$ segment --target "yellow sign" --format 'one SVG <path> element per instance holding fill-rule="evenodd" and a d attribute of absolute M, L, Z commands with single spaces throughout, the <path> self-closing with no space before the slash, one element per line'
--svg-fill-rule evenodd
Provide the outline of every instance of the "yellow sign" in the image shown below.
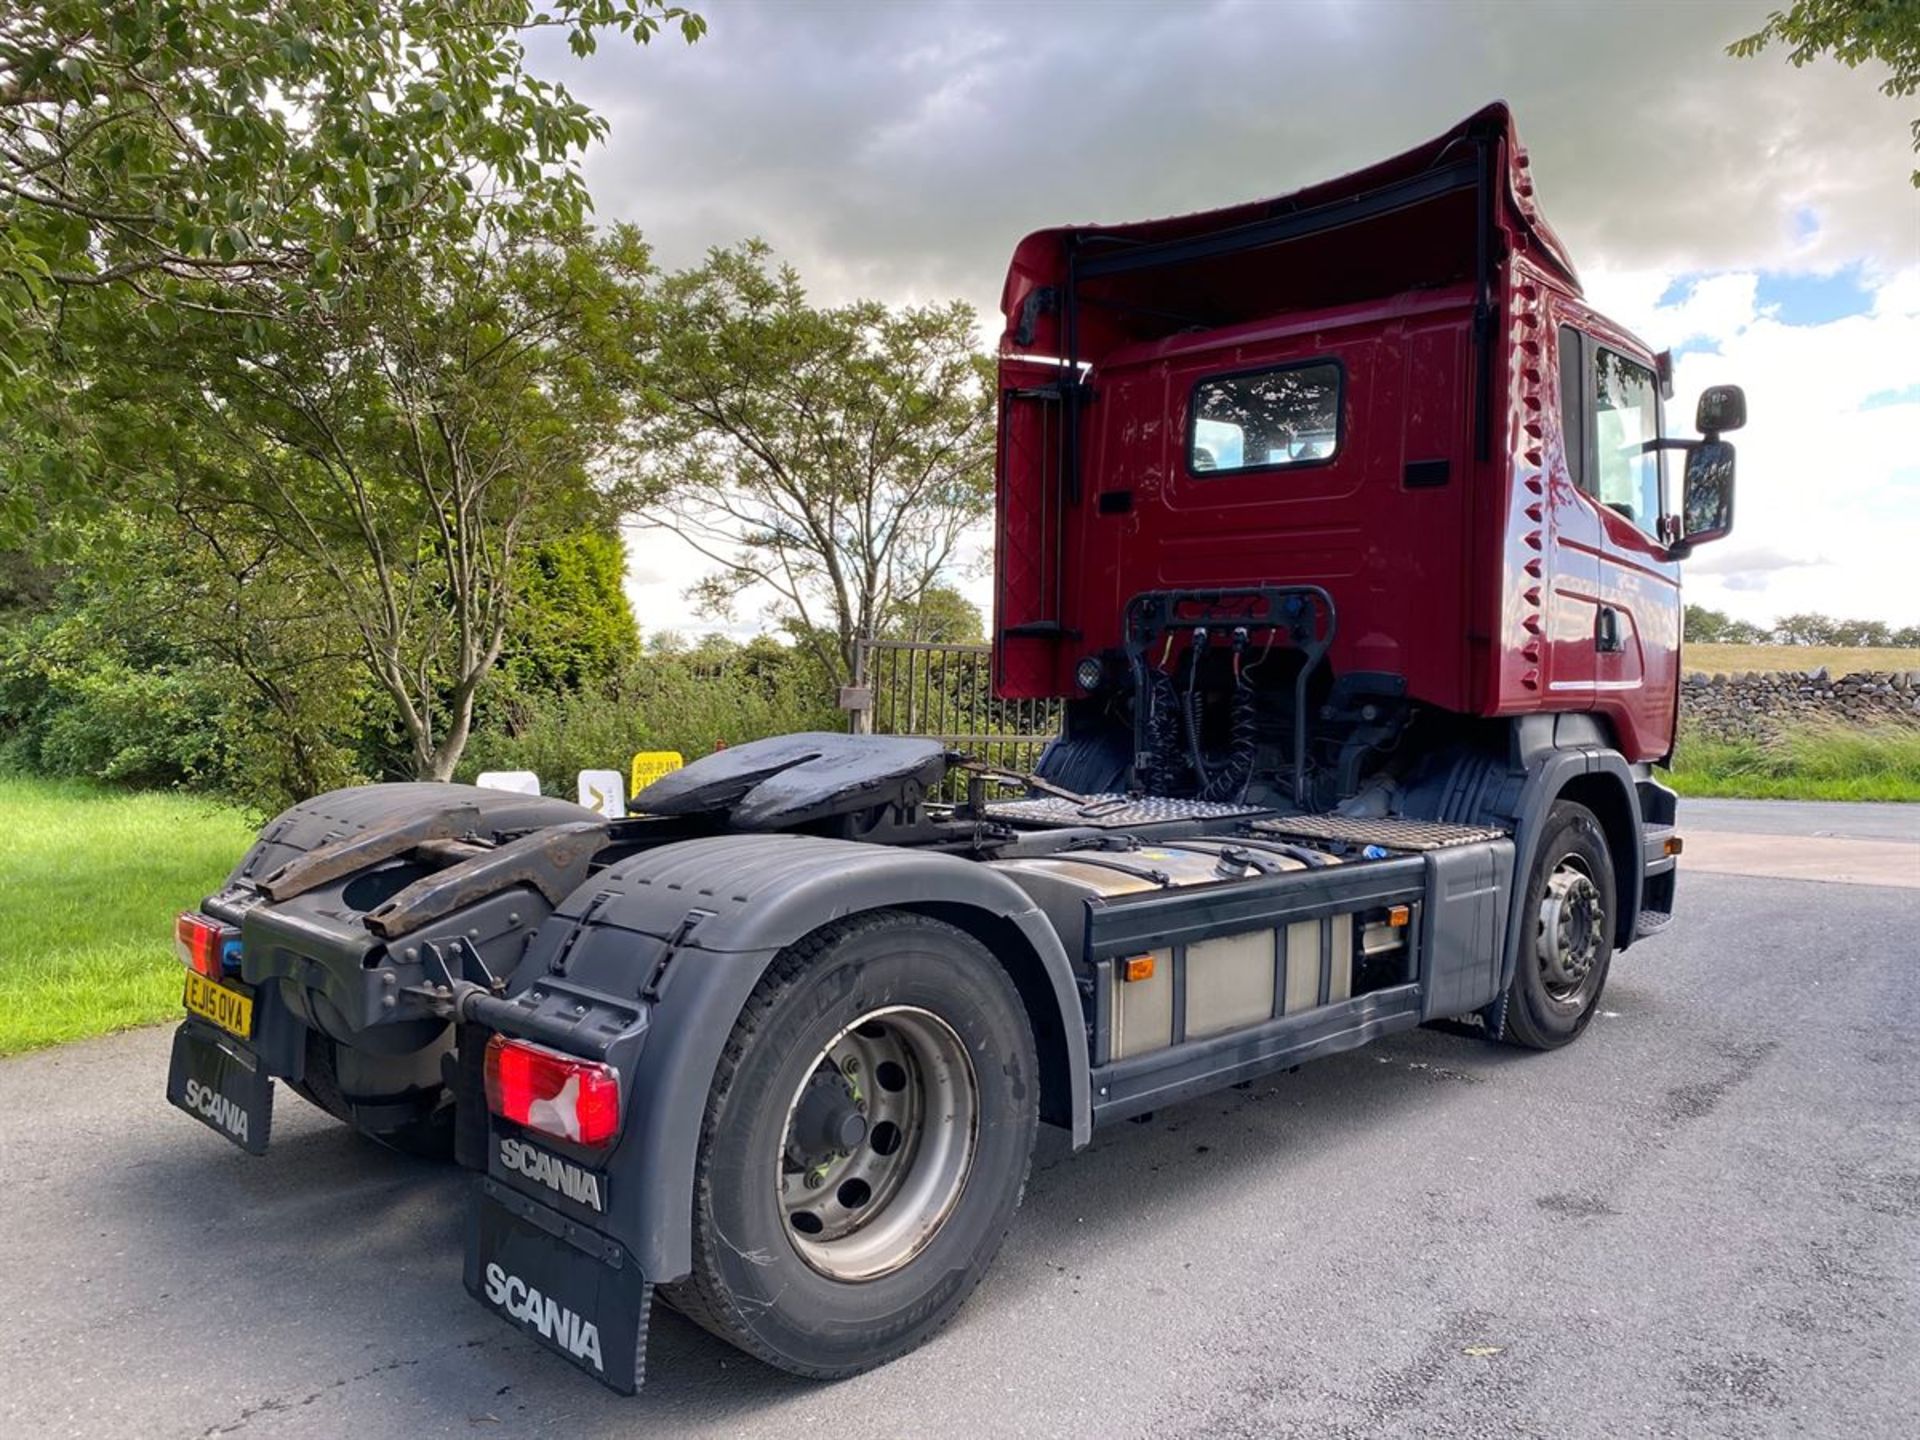
<path fill-rule="evenodd" d="M 681 753 L 674 751 L 637 752 L 632 758 L 629 790 L 629 796 L 637 795 L 645 786 L 666 775 L 683 767 L 684 761 Z"/>
<path fill-rule="evenodd" d="M 250 1038 L 253 999 L 246 992 L 213 981 L 195 971 L 187 973 L 183 1002 L 186 1009 L 209 1020 L 217 1026 L 243 1039 Z"/>

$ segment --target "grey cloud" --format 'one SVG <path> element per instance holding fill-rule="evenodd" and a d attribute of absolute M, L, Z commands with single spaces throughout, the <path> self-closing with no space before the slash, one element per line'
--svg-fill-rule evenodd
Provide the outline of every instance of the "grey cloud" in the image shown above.
<path fill-rule="evenodd" d="M 1767 4 L 1323 3 L 876 5 L 705 1 L 712 32 L 691 50 L 666 37 L 641 52 L 611 41 L 588 63 L 543 50 L 538 63 L 611 119 L 611 138 L 587 162 L 600 217 L 638 221 L 670 265 L 693 262 L 705 248 L 757 233 L 796 264 L 821 296 L 932 299 L 961 294 L 991 312 L 1008 252 L 1027 230 L 1073 220 L 1138 218 L 1254 198 L 1352 168 L 1437 132 L 1497 95 L 1513 102 L 1547 211 L 1584 264 L 1693 270 L 1912 260 L 1914 219 L 1905 107 L 1876 94 L 1876 74 L 1821 63 L 1793 71 L 1779 54 L 1734 62 L 1723 45 L 1763 22 Z M 1801 211 L 1819 214 L 1822 230 L 1809 245 L 1795 238 Z"/>

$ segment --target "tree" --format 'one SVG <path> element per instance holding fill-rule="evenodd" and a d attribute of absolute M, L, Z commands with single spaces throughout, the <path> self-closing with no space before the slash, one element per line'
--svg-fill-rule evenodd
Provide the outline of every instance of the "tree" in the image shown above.
<path fill-rule="evenodd" d="M 1835 622 L 1828 616 L 1816 613 L 1797 613 L 1777 619 L 1771 636 L 1777 643 L 1795 645 L 1835 645 Z"/>
<path fill-rule="evenodd" d="M 624 589 L 626 553 L 617 527 L 607 525 L 566 534 L 535 544 L 524 556 L 515 585 L 518 597 L 500 664 L 508 688 L 517 692 L 573 693 L 592 688 L 623 672 L 637 655 L 639 635 Z"/>
<path fill-rule="evenodd" d="M 74 533 L 41 525 L 52 510 L 97 511 L 114 498 L 112 460 L 96 430 L 73 331 L 227 317 L 239 325 L 333 311 L 367 278 L 370 258 L 401 253 L 424 256 L 577 225 L 587 203 L 576 157 L 606 126 L 563 88 L 526 72 L 522 37 L 539 28 L 563 29 L 576 53 L 588 53 L 609 30 L 645 43 L 669 23 L 691 41 L 705 31 L 700 17 L 664 0 L 560 0 L 539 10 L 523 0 L 109 0 L 24 0 L 0 24 L 0 542 Z"/>
<path fill-rule="evenodd" d="M 1728 53 L 1738 58 L 1753 57 L 1777 42 L 1791 47 L 1788 57 L 1796 69 L 1825 54 L 1852 68 L 1873 60 L 1885 64 L 1891 72 L 1878 88 L 1889 98 L 1904 98 L 1920 93 L 1920 7 L 1911 0 L 1797 0 L 1786 9 L 1772 12 L 1763 28 L 1728 45 Z M 1920 120 L 1909 122 L 1915 150 L 1920 152 Z M 1911 184 L 1920 188 L 1920 167 L 1911 172 Z"/>
<path fill-rule="evenodd" d="M 885 638 L 916 642 L 947 644 L 976 644 L 982 641 L 984 634 L 982 617 L 977 607 L 956 589 L 946 584 L 935 583 L 927 587 L 915 600 L 898 604 L 889 615 L 882 632 Z"/>
<path fill-rule="evenodd" d="M 964 533 L 992 508 L 992 366 L 975 348 L 973 311 L 964 304 L 894 310 L 872 301 L 825 309 L 811 304 L 791 267 L 775 268 L 765 245 L 751 244 L 712 252 L 702 267 L 674 276 L 659 289 L 647 367 L 649 405 L 638 434 L 664 501 L 642 521 L 674 531 L 717 567 L 695 592 L 704 609 L 719 614 L 757 587 L 772 596 L 776 613 L 837 684 L 851 676 L 857 639 L 923 602 L 953 559 Z"/>
<path fill-rule="evenodd" d="M 533 215 L 577 225 L 587 202 L 574 157 L 606 127 L 563 88 L 526 72 L 522 36 L 539 28 L 563 29 L 575 54 L 587 54 L 609 30 L 644 44 L 670 23 L 690 42 L 705 31 L 703 19 L 668 0 L 553 0 L 538 10 L 526 0 L 325 0 L 21 0 L 0 24 L 0 375 L 18 378 L 70 303 L 106 290 L 164 306 L 322 304 L 345 282 L 353 255 L 421 236 L 461 245 L 488 227 Z M 186 292 L 210 277 L 247 293 L 210 298 Z"/>
<path fill-rule="evenodd" d="M 1723 612 L 1702 605 L 1688 604 L 1684 606 L 1683 639 L 1690 643 L 1716 643 L 1724 641 L 1730 618 Z"/>
<path fill-rule="evenodd" d="M 186 316 L 157 337 L 120 336 L 117 355 L 94 355 L 88 400 L 125 491 L 146 507 L 218 511 L 220 543 L 297 556 L 334 623 L 348 635 L 369 677 L 392 708 L 419 778 L 449 779 L 470 735 L 477 693 L 501 655 L 520 604 L 525 563 L 544 545 L 608 522 L 630 496 L 593 478 L 618 439 L 626 349 L 649 263 L 635 233 L 624 230 L 597 244 L 566 236 L 430 253 L 369 256 L 362 279 L 329 310 L 307 310 L 238 327 L 222 316 Z"/>

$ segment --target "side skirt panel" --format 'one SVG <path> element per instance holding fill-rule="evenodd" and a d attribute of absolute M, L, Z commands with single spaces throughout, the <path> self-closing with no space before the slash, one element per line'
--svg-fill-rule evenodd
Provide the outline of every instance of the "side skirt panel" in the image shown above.
<path fill-rule="evenodd" d="M 1359 1047 L 1382 1035 L 1417 1027 L 1421 1020 L 1420 986 L 1405 983 L 1240 1031 L 1109 1064 L 1093 1072 L 1094 1125 L 1110 1123 L 1309 1060 Z"/>

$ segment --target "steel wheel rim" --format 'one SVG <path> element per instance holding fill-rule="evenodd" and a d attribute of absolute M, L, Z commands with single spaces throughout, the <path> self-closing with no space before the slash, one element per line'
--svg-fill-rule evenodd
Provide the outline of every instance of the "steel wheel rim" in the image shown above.
<path fill-rule="evenodd" d="M 1538 918 L 1536 949 L 1543 987 L 1549 999 L 1560 1004 L 1577 1004 L 1597 967 L 1604 936 L 1605 905 L 1598 886 L 1580 856 L 1568 855 L 1561 858 L 1550 875 L 1541 900 Z"/>
<path fill-rule="evenodd" d="M 867 1281 L 900 1269 L 926 1248 L 955 1209 L 971 1172 L 977 1143 L 980 1104 L 977 1080 L 965 1046 L 948 1022 L 921 1007 L 895 1006 L 872 1010 L 841 1030 L 820 1051 L 790 1098 L 778 1152 L 774 1158 L 776 1191 L 784 1229 L 800 1258 L 818 1273 L 839 1281 Z"/>

